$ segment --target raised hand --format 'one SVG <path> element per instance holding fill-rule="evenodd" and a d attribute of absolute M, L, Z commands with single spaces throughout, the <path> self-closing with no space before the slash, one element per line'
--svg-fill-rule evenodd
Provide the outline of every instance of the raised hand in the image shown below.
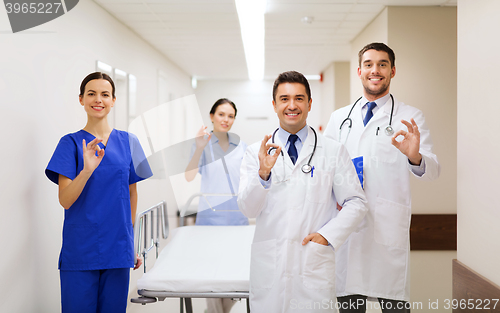
<path fill-rule="evenodd" d="M 274 143 L 267 144 L 268 140 L 273 136 L 269 135 L 266 135 L 263 140 L 258 154 L 260 167 L 259 170 L 259 176 L 264 180 L 268 179 L 272 168 L 274 167 L 275 163 L 281 152 L 281 147 Z M 274 150 L 274 154 L 270 155 L 269 156 L 268 152 L 270 148 L 277 148 Z"/>
<path fill-rule="evenodd" d="M 197 133 L 195 139 L 197 148 L 203 150 L 210 140 L 212 134 L 207 132 L 206 131 L 207 127 L 205 126 L 201 126 L 201 127 Z M 208 135 L 207 139 L 206 137 L 205 139 L 205 135 Z"/>
<path fill-rule="evenodd" d="M 103 158 L 105 154 L 104 149 L 101 149 L 98 144 L 104 140 L 96 138 L 86 145 L 85 139 L 82 140 L 83 152 L 84 166 L 84 170 L 88 171 L 92 173 L 99 165 Z"/>
<path fill-rule="evenodd" d="M 413 118 L 411 120 L 411 124 L 407 121 L 401 120 L 402 123 L 407 126 L 408 131 L 400 130 L 393 135 L 392 140 L 392 144 L 397 148 L 405 155 L 407 156 L 411 164 L 416 165 L 420 165 L 422 157 L 419 152 L 420 142 L 420 133 L 417 125 Z M 404 137 L 399 143 L 396 139 L 400 135 Z"/>

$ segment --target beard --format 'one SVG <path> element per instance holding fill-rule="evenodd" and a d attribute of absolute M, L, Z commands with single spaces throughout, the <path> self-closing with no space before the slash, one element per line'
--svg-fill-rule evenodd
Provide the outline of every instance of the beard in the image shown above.
<path fill-rule="evenodd" d="M 373 96 L 377 98 L 380 96 L 384 95 L 388 90 L 390 85 L 390 79 L 386 84 L 382 85 L 379 89 L 375 90 L 370 89 L 369 85 L 367 84 L 363 84 L 364 89 L 366 93 Z"/>

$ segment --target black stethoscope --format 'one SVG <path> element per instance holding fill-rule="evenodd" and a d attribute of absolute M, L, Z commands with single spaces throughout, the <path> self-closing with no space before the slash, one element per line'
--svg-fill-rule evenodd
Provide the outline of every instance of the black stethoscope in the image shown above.
<path fill-rule="evenodd" d="M 347 141 L 347 139 L 350 133 L 352 126 L 352 120 L 350 116 L 353 110 L 356 105 L 362 98 L 363 97 L 359 97 L 355 102 L 351 108 L 348 115 L 346 119 L 344 119 L 340 126 L 339 131 L 339 142 L 341 138 L 341 136 L 342 128 L 345 123 L 348 122 L 348 128 L 349 128 L 347 136 L 345 141 Z M 385 129 L 385 133 L 387 136 L 391 136 L 394 134 L 394 130 L 392 127 L 392 122 L 394 106 L 394 99 L 391 93 L 390 95 L 392 104 L 390 117 L 389 124 Z M 378 128 L 377 130 L 377 136 L 378 134 Z"/>
<path fill-rule="evenodd" d="M 313 168 L 314 167 L 310 165 L 312 158 L 314 156 L 317 145 L 317 135 L 315 131 L 311 126 L 310 128 L 313 132 L 315 137 L 314 146 L 312 153 L 308 161 L 308 163 L 303 165 L 301 169 L 303 173 L 307 174 L 311 172 Z M 272 136 L 272 142 L 274 145 L 275 141 L 274 140 L 276 132 L 280 129 L 278 127 L 274 132 Z M 269 149 L 268 154 L 271 154 L 272 151 L 277 149 L 274 147 L 273 147 Z M 281 149 L 281 155 L 284 157 L 283 151 Z"/>

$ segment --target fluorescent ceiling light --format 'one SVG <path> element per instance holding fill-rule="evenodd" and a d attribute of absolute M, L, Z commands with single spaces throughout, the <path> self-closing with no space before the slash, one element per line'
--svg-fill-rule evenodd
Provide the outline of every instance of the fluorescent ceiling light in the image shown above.
<path fill-rule="evenodd" d="M 264 54 L 265 27 L 264 16 L 266 8 L 266 0 L 235 0 L 236 7 L 239 19 L 247 66 L 250 80 L 262 80 L 264 77 L 264 65 L 265 61 Z"/>
<path fill-rule="evenodd" d="M 321 79 L 321 75 L 304 75 L 307 80 L 319 80 Z"/>

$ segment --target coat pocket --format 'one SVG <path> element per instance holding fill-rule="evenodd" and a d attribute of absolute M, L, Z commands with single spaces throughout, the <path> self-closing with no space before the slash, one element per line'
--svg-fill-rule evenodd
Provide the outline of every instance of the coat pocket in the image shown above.
<path fill-rule="evenodd" d="M 396 162 L 397 158 L 401 153 L 396 147 L 392 145 L 392 136 L 387 136 L 381 128 L 379 135 L 380 136 L 376 136 L 376 140 L 373 141 L 374 145 L 375 145 L 374 150 L 375 152 L 374 157 L 380 161 L 386 163 L 392 163 Z"/>
<path fill-rule="evenodd" d="M 323 204 L 327 203 L 331 197 L 332 192 L 333 188 L 333 177 L 331 173 L 327 171 L 314 170 L 312 177 L 310 173 L 301 178 L 304 179 L 308 182 L 307 185 L 307 190 L 306 197 L 309 202 Z"/>
<path fill-rule="evenodd" d="M 409 239 L 409 234 L 411 207 L 380 198 L 378 198 L 373 208 L 372 208 L 374 216 L 374 239 L 377 243 L 388 246 L 404 249 L 408 249 Z"/>
<path fill-rule="evenodd" d="M 252 288 L 266 288 L 268 289 L 272 287 L 274 283 L 276 270 L 276 240 L 271 240 L 253 243 L 251 249 L 250 283 Z"/>
<path fill-rule="evenodd" d="M 306 288 L 313 289 L 326 289 L 335 288 L 335 252 L 331 246 L 326 246 L 310 241 L 304 246 L 305 260 L 303 270 L 303 283 Z"/>

